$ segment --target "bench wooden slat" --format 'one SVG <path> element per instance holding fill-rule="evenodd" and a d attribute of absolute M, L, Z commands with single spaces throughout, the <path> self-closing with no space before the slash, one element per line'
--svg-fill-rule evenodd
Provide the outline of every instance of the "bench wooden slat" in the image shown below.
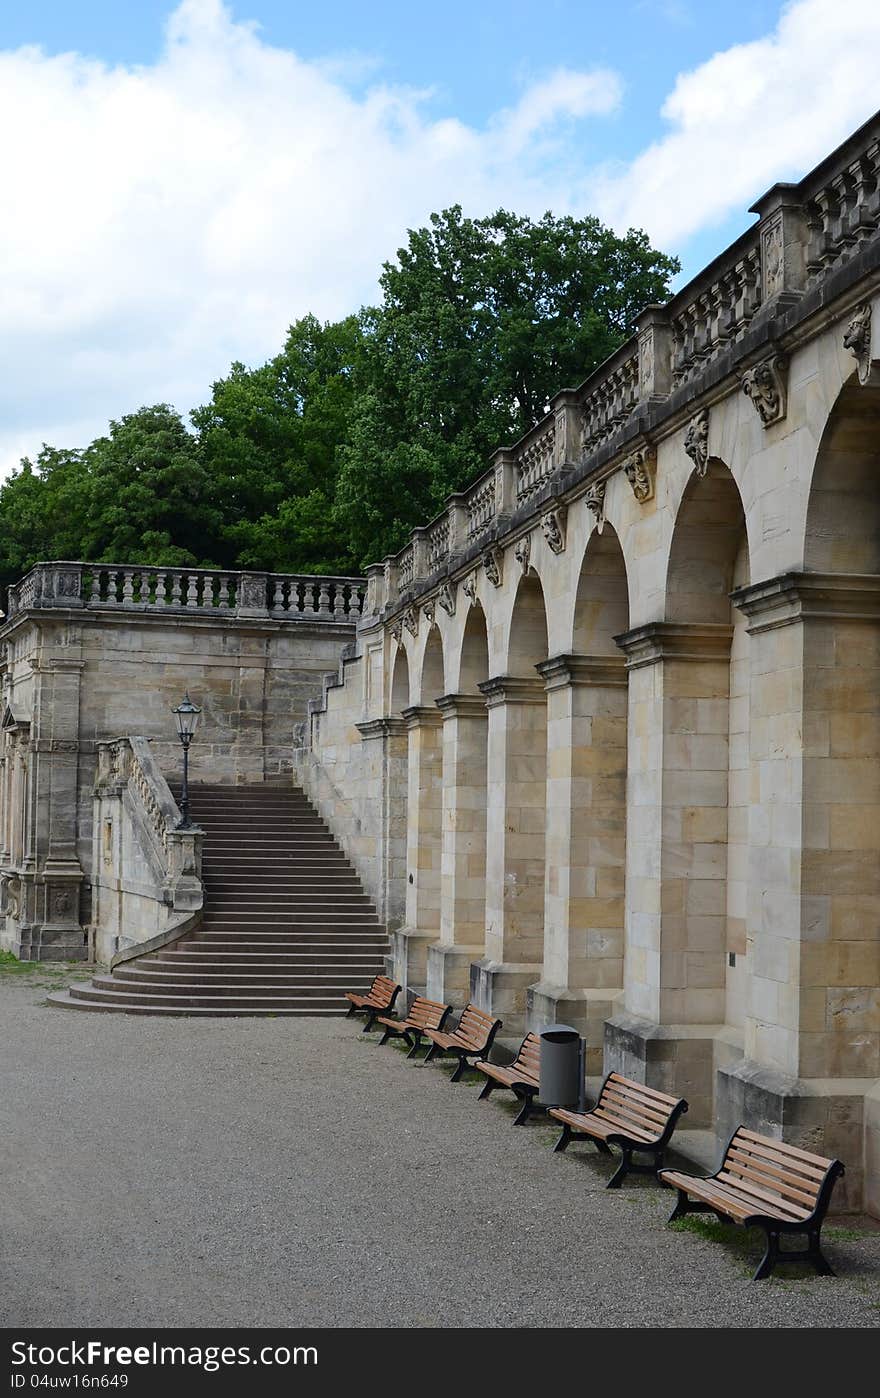
<path fill-rule="evenodd" d="M 782 1193 L 786 1193 L 796 1202 L 802 1202 L 813 1207 L 818 1191 L 816 1182 L 806 1181 L 794 1177 L 758 1156 L 746 1157 L 735 1145 L 731 1145 L 726 1156 L 723 1168 L 744 1177 L 752 1177 L 759 1181 L 763 1180 Z"/>
<path fill-rule="evenodd" d="M 773 1211 L 796 1218 L 808 1218 L 814 1207 L 788 1200 L 774 1190 L 765 1189 L 751 1177 L 744 1178 L 738 1175 L 733 1175 L 724 1168 L 715 1178 L 719 1184 L 723 1184 L 740 1195 L 754 1199 L 756 1203 L 755 1212 L 765 1212 L 765 1205 L 770 1205 Z"/>
<path fill-rule="evenodd" d="M 608 1075 L 607 1085 L 621 1085 L 633 1091 L 634 1095 L 641 1096 L 654 1100 L 663 1107 L 670 1109 L 676 1105 L 680 1099 L 624 1077 L 624 1076 L 615 1072 Z"/>
<path fill-rule="evenodd" d="M 656 1126 L 662 1131 L 669 1114 L 668 1110 L 664 1112 L 658 1112 L 651 1109 L 647 1109 L 627 1098 L 618 1091 L 603 1092 L 597 1105 L 597 1110 L 607 1108 L 642 1122 L 646 1125 Z"/>
<path fill-rule="evenodd" d="M 750 1142 L 763 1153 L 770 1151 L 789 1156 L 795 1161 L 811 1167 L 820 1176 L 824 1177 L 831 1162 L 828 1158 L 824 1158 L 779 1140 L 759 1135 L 742 1126 L 736 1132 L 737 1138 Z"/>

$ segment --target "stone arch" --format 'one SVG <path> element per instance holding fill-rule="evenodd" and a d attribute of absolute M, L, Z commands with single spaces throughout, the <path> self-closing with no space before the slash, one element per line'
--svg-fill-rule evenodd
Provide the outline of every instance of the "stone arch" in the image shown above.
<path fill-rule="evenodd" d="M 514 598 L 509 629 L 507 660 L 507 674 L 530 679 L 534 678 L 536 665 L 547 658 L 548 644 L 548 630 L 544 591 L 537 573 L 531 568 L 519 581 Z"/>
<path fill-rule="evenodd" d="M 809 968 L 809 979 L 802 977 L 802 1003 L 809 997 L 812 1033 L 798 1038 L 799 1070 L 804 1076 L 872 1077 L 877 1071 L 876 1036 L 865 1029 L 876 1028 L 880 962 L 876 913 L 880 894 L 880 387 L 859 384 L 855 373 L 842 388 L 828 418 L 816 455 L 807 510 L 799 637 L 793 627 L 772 634 L 800 646 L 802 661 L 802 711 L 791 715 L 804 735 L 802 809 L 792 809 L 804 834 L 799 894 L 810 920 L 800 964 Z M 823 574 L 818 586 L 810 573 Z"/>
<path fill-rule="evenodd" d="M 666 578 L 666 616 L 669 621 L 728 625 L 730 621 L 730 593 L 733 587 L 734 565 L 746 534 L 745 515 L 739 490 L 733 476 L 725 464 L 717 458 L 710 458 L 705 476 L 692 473 L 681 500 L 673 529 Z"/>
<path fill-rule="evenodd" d="M 468 611 L 465 621 L 460 653 L 458 691 L 464 693 L 478 693 L 478 685 L 489 678 L 489 664 L 488 635 L 485 615 L 481 606 L 471 606 Z"/>
<path fill-rule="evenodd" d="M 402 644 L 397 644 L 393 664 L 389 708 L 392 715 L 399 717 L 404 709 L 410 704 L 411 696 L 409 665 L 406 649 Z"/>
<path fill-rule="evenodd" d="M 420 702 L 424 705 L 430 705 L 445 692 L 445 666 L 443 641 L 439 627 L 434 623 L 430 627 L 426 640 L 420 671 Z"/>
<path fill-rule="evenodd" d="M 626 566 L 619 538 L 613 526 L 607 520 L 602 531 L 593 530 L 587 542 L 576 588 L 572 651 L 584 655 L 620 655 L 614 638 L 629 629 L 629 592 Z"/>
<path fill-rule="evenodd" d="M 804 560 L 807 571 L 867 574 L 880 574 L 880 387 L 860 385 L 855 373 L 842 389 L 826 423 L 814 466 L 807 512 Z"/>
<path fill-rule="evenodd" d="M 547 620 L 543 588 L 533 569 L 519 579 L 513 603 L 507 646 L 507 673 L 491 677 L 484 687 L 489 713 L 487 793 L 488 801 L 486 872 L 486 957 L 493 966 L 490 983 L 482 988 L 481 999 L 488 1009 L 506 1004 L 509 1021 L 521 1024 L 525 1019 L 527 986 L 540 977 L 543 955 L 547 757 L 547 707 L 544 683 L 536 668 L 547 660 Z"/>
<path fill-rule="evenodd" d="M 577 1023 L 587 1039 L 588 1072 L 602 1071 L 602 1021 L 613 1012 L 613 996 L 624 984 L 627 743 L 627 677 L 624 658 L 614 639 L 629 628 L 629 601 L 625 561 L 615 529 L 606 522 L 602 532 L 592 531 L 583 556 L 575 591 L 572 654 L 551 658 L 542 669 L 546 679 L 548 708 L 547 856 L 545 916 L 544 982 L 569 992 L 564 1004 L 554 1003 L 554 1018 Z"/>
<path fill-rule="evenodd" d="M 649 781 L 659 795 L 653 820 L 643 816 L 637 838 L 631 831 L 627 852 L 628 868 L 638 884 L 636 872 L 653 859 L 660 869 L 657 984 L 643 1001 L 664 1023 L 743 1024 L 748 978 L 747 920 L 751 782 L 749 637 L 744 617 L 733 609 L 730 595 L 735 586 L 748 584 L 748 549 L 745 514 L 738 486 L 724 462 L 711 457 L 705 475 L 693 472 L 680 500 L 669 549 L 663 622 L 629 633 L 642 648 L 633 652 L 629 702 L 634 714 L 629 780 L 643 788 L 655 760 L 660 768 Z M 637 741 L 639 714 L 648 715 L 656 705 L 663 736 L 652 757 Z M 662 684 L 656 685 L 652 665 L 662 665 Z M 628 991 L 633 1009 L 637 1008 L 635 991 Z"/>

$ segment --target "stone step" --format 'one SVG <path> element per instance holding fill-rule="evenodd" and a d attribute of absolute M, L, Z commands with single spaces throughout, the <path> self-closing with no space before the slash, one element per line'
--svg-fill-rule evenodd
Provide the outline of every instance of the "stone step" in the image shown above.
<path fill-rule="evenodd" d="M 91 987 L 99 990 L 124 991 L 130 988 L 139 995 L 144 994 L 161 997 L 196 998 L 206 994 L 223 998 L 235 998 L 239 993 L 249 999 L 288 998 L 292 995 L 302 998 L 344 997 L 346 989 L 358 990 L 369 988 L 370 977 L 350 985 L 344 978 L 322 982 L 304 977 L 298 979 L 286 977 L 268 978 L 251 977 L 241 981 L 234 977 L 223 979 L 193 977 L 180 980 L 167 975 L 121 978 L 111 975 L 93 977 Z"/>
<path fill-rule="evenodd" d="M 50 992 L 45 1003 L 53 1006 L 92 1012 L 99 1011 L 180 1017 L 185 1016 L 209 1018 L 257 1017 L 339 1017 L 347 1013 L 347 1002 L 340 1004 L 333 1003 L 326 1006 L 312 1003 L 297 1002 L 291 1006 L 275 1004 L 260 1008 L 246 1008 L 239 1005 L 228 1007 L 204 1007 L 176 1004 L 167 1006 L 158 1004 L 149 996 L 138 1000 L 130 996 L 124 997 L 106 992 L 91 1000 L 72 997 L 70 990 Z"/>
<path fill-rule="evenodd" d="M 371 977 L 378 973 L 379 957 L 366 958 L 362 955 L 353 956 L 348 960 L 341 958 L 323 959 L 310 955 L 297 958 L 279 954 L 274 956 L 242 957 L 215 955 L 202 958 L 184 957 L 146 957 L 118 966 L 113 974 L 123 978 L 128 975 L 130 965 L 136 974 L 211 975 L 228 975 L 232 970 L 236 975 L 267 974 L 333 976 L 338 981 L 340 977 Z"/>
<path fill-rule="evenodd" d="M 141 986 L 137 991 L 74 984 L 69 987 L 71 997 L 93 1003 L 111 996 L 111 1003 L 122 1005 L 165 1005 L 171 1007 L 184 1004 L 190 1007 L 245 1010 L 259 1009 L 270 1010 L 275 1007 L 296 1009 L 301 1013 L 307 1013 L 312 1008 L 341 1008 L 347 1005 L 342 991 L 337 995 L 328 994 L 314 995 L 302 990 L 285 995 L 269 992 L 258 995 L 253 993 L 239 994 L 232 993 L 212 995 L 201 993 L 174 995 L 157 988 L 157 994 Z"/>

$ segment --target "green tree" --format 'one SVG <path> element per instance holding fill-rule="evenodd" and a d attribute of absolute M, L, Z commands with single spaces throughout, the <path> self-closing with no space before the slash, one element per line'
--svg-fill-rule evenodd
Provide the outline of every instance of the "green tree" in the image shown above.
<path fill-rule="evenodd" d="M 179 413 L 166 403 L 143 408 L 110 423 L 109 435 L 96 439 L 81 455 L 86 471 L 79 556 L 89 560 L 180 566 L 217 566 L 221 516 L 214 499 L 214 485 L 204 464 L 198 440 L 188 431 Z"/>
<path fill-rule="evenodd" d="M 0 582 L 6 585 L 18 579 L 40 560 L 81 557 L 81 530 L 85 483 L 87 474 L 82 452 L 60 450 L 44 445 L 35 464 L 24 458 L 18 471 L 14 471 L 0 487 Z"/>
<path fill-rule="evenodd" d="M 575 386 L 624 341 L 645 304 L 665 299 L 679 262 L 653 249 L 644 233 L 632 230 L 620 238 L 595 219 L 546 216 L 536 222 L 502 210 L 481 220 L 468 219 L 457 205 L 431 217 L 430 226 L 409 233 L 407 244 L 383 270 L 383 305 L 364 314 L 366 336 L 335 501 L 335 519 L 363 564 L 401 546 L 408 530 L 436 513 L 448 492 L 461 488 L 483 469 L 493 448 L 516 439 L 544 414 L 552 395 L 562 387 Z"/>
<path fill-rule="evenodd" d="M 340 322 L 323 324 L 308 315 L 291 325 L 282 353 L 253 371 L 235 363 L 228 377 L 214 384 L 211 402 L 191 414 L 223 519 L 222 542 L 224 558 L 244 566 L 280 571 L 333 572 L 353 569 L 355 556 L 332 514 L 341 445 L 345 440 L 352 404 L 355 376 L 364 343 L 360 318 L 352 316 Z"/>

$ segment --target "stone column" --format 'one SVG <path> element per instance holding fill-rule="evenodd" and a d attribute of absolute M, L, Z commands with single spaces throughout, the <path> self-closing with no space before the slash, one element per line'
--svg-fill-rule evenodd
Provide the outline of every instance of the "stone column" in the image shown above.
<path fill-rule="evenodd" d="M 376 845 L 378 899 L 376 912 L 389 930 L 391 948 L 386 960 L 386 973 L 406 987 L 409 979 L 407 961 L 408 939 L 399 932 L 404 921 L 406 896 L 407 798 L 407 729 L 403 717 L 387 716 L 355 725 L 362 738 L 369 745 L 365 757 L 365 778 L 374 795 L 371 805 L 379 832 Z"/>
<path fill-rule="evenodd" d="M 527 987 L 539 978 L 543 954 L 547 745 L 546 726 L 547 705 L 543 682 L 537 677 L 497 676 L 479 685 L 488 707 L 487 774 L 486 937 L 484 957 L 471 968 L 471 997 L 485 1009 L 503 1018 L 505 1034 L 514 1035 L 525 1028 Z"/>
<path fill-rule="evenodd" d="M 408 771 L 405 922 L 398 934 L 398 942 L 405 942 L 406 985 L 423 994 L 427 978 L 427 944 L 439 938 L 440 922 L 441 837 L 443 761 L 440 712 L 434 707 L 410 706 L 402 711 L 408 732 Z"/>
<path fill-rule="evenodd" d="M 485 940 L 486 873 L 486 808 L 487 708 L 482 695 L 449 694 L 436 700 L 442 715 L 443 766 L 440 941 L 428 949 L 428 994 L 432 999 L 464 1005 L 470 993 L 470 965 L 483 956 Z"/>
<path fill-rule="evenodd" d="M 23 866 L 27 870 L 25 899 L 32 916 L 29 954 L 36 959 L 83 959 L 88 955 L 80 912 L 81 885 L 84 877 L 78 854 L 79 691 L 83 665 L 78 635 L 63 629 L 58 636 L 48 635 L 42 657 L 34 666 L 35 717 L 31 735 Z"/>
<path fill-rule="evenodd" d="M 574 1024 L 587 1039 L 589 1074 L 601 1073 L 604 1022 L 613 1012 L 623 984 L 627 729 L 627 676 L 623 656 L 558 655 L 536 666 L 546 686 L 548 750 L 544 957 L 541 981 L 529 990 L 529 1028 L 538 1029 L 553 1021 Z"/>
<path fill-rule="evenodd" d="M 627 657 L 629 674 L 626 942 L 625 1011 L 612 1017 L 606 1026 L 605 1065 L 658 1088 L 688 1097 L 690 1125 L 706 1124 L 712 1119 L 714 1058 L 725 1010 L 726 880 L 729 661 L 732 626 L 719 624 L 661 622 L 639 627 L 617 639 Z"/>
<path fill-rule="evenodd" d="M 748 924 L 748 1003 L 743 1061 L 718 1070 L 718 1134 L 736 1118 L 815 1152 L 844 1159 L 848 1173 L 835 1192 L 835 1208 L 864 1208 L 863 1180 L 872 1204 L 880 1204 L 880 1099 L 874 1089 L 880 1073 L 880 943 L 877 914 L 880 897 L 880 578 L 866 575 L 792 574 L 740 589 L 733 599 L 749 618 L 752 714 L 751 759 L 758 779 L 751 806 Z"/>

